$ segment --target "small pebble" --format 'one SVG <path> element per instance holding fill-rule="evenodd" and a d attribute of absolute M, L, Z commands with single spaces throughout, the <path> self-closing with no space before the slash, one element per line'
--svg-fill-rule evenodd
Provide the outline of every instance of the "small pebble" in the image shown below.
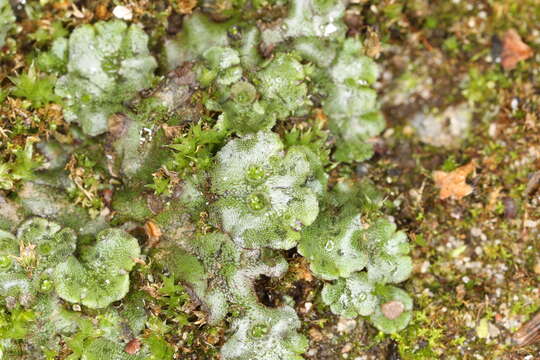
<path fill-rule="evenodd" d="M 129 21 L 130 20 L 132 20 L 133 16 L 132 10 L 124 6 L 116 6 L 113 10 L 113 14 L 116 18 Z"/>
<path fill-rule="evenodd" d="M 508 219 L 512 219 L 516 217 L 518 212 L 518 208 L 514 199 L 510 197 L 504 197 L 502 201 L 503 201 L 504 209 L 504 217 Z"/>
<path fill-rule="evenodd" d="M 350 333 L 356 326 L 357 325 L 356 320 L 343 318 L 341 317 L 338 322 L 337 324 L 337 328 L 338 332 L 343 333 Z"/>
<path fill-rule="evenodd" d="M 391 320 L 393 320 L 399 317 L 403 312 L 405 308 L 404 307 L 403 303 L 402 303 L 398 301 L 392 301 L 382 304 L 381 306 L 381 310 L 385 317 Z"/>

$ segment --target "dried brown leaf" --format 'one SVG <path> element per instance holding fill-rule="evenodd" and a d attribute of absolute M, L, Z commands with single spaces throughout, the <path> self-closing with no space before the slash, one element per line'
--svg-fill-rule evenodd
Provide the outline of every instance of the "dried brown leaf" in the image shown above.
<path fill-rule="evenodd" d="M 520 61 L 529 59 L 533 56 L 533 52 L 531 48 L 526 44 L 522 40 L 520 36 L 515 29 L 510 29 L 504 34 L 503 41 L 503 48 L 501 56 L 501 64 L 505 70 L 511 70 L 515 68 Z"/>
<path fill-rule="evenodd" d="M 433 172 L 433 176 L 436 186 L 440 188 L 439 198 L 443 200 L 451 197 L 459 200 L 473 192 L 472 187 L 466 183 L 466 177 L 475 169 L 476 165 L 474 161 L 471 161 L 470 163 L 460 167 L 450 172 L 438 171 Z"/>

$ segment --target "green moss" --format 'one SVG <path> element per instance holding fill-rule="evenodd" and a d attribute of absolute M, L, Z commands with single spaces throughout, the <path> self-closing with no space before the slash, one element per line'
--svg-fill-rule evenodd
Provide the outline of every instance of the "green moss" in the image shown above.
<path fill-rule="evenodd" d="M 24 73 L 16 77 L 11 77 L 10 79 L 15 86 L 12 92 L 13 95 L 29 100 L 34 108 L 40 108 L 52 102 L 59 102 L 60 98 L 54 94 L 54 87 L 56 82 L 56 78 L 52 76 L 44 76 L 39 74 L 36 70 L 34 66 L 32 66 L 27 73 Z"/>

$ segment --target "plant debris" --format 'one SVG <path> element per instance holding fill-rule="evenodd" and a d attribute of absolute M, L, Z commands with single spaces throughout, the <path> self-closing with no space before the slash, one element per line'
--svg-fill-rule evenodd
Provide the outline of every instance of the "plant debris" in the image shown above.
<path fill-rule="evenodd" d="M 466 179 L 469 174 L 473 172 L 476 166 L 475 162 L 471 160 L 471 162 L 450 172 L 440 171 L 435 171 L 433 174 L 433 178 L 435 182 L 436 186 L 440 188 L 439 198 L 442 200 L 449 198 L 453 198 L 459 200 L 472 193 L 473 187 L 466 183 Z"/>

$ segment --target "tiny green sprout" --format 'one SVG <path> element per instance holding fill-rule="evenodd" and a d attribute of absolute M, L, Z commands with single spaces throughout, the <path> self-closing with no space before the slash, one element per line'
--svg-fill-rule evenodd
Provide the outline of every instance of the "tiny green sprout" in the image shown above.
<path fill-rule="evenodd" d="M 248 168 L 246 176 L 248 180 L 256 184 L 259 183 L 264 180 L 266 174 L 265 170 L 261 167 L 256 165 L 252 165 Z"/>
<path fill-rule="evenodd" d="M 258 338 L 262 337 L 268 333 L 268 325 L 264 324 L 255 324 L 251 330 L 251 336 L 255 338 Z"/>
<path fill-rule="evenodd" d="M 54 282 L 49 279 L 43 279 L 41 282 L 40 286 L 40 290 L 43 292 L 47 293 L 51 291 L 54 287 Z"/>
<path fill-rule="evenodd" d="M 252 210 L 256 211 L 263 210 L 266 206 L 266 200 L 263 194 L 258 193 L 254 193 L 254 194 L 249 195 L 247 199 L 248 205 Z"/>
<path fill-rule="evenodd" d="M 12 265 L 13 259 L 8 255 L 1 255 L 0 258 L 0 269 L 3 271 L 5 271 L 9 269 Z"/>

